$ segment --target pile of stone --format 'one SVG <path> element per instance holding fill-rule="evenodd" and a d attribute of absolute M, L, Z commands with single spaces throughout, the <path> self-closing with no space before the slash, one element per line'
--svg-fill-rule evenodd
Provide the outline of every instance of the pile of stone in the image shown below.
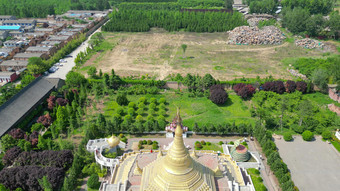
<path fill-rule="evenodd" d="M 242 27 L 237 27 L 233 30 L 228 32 L 229 33 L 229 37 L 228 44 L 245 45 L 274 45 L 281 44 L 286 37 L 283 34 L 277 27 L 271 26 L 266 26 L 261 29 L 257 27 L 241 26 Z"/>
<path fill-rule="evenodd" d="M 258 26 L 259 22 L 262 21 L 269 20 L 265 18 L 250 18 L 252 19 L 248 19 L 247 21 L 249 25 L 249 26 L 253 27 Z"/>
<path fill-rule="evenodd" d="M 295 41 L 295 45 L 301 47 L 309 49 L 315 49 L 315 48 L 319 49 L 323 49 L 325 45 L 322 42 L 308 38 L 303 38 L 305 39 L 297 40 Z"/>

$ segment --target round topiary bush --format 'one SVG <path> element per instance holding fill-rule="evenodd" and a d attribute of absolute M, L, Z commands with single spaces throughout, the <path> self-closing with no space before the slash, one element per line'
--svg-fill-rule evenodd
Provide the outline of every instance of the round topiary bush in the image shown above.
<path fill-rule="evenodd" d="M 146 139 L 145 141 L 144 139 L 142 143 L 144 144 L 142 145 L 144 145 L 148 144 L 147 143 Z"/>
<path fill-rule="evenodd" d="M 145 104 L 146 102 L 146 98 L 145 97 L 141 97 L 140 99 L 139 97 L 139 103 L 141 103 Z"/>
<path fill-rule="evenodd" d="M 92 189 L 99 189 L 100 185 L 99 178 L 98 174 L 92 174 L 88 180 L 87 182 L 87 186 Z"/>
<path fill-rule="evenodd" d="M 235 142 L 231 141 L 230 140 L 229 145 L 234 145 L 234 143 Z"/>
<path fill-rule="evenodd" d="M 285 132 L 283 135 L 283 137 L 285 141 L 289 141 L 293 140 L 292 134 L 289 132 Z"/>
<path fill-rule="evenodd" d="M 261 177 L 257 177 L 257 178 L 259 182 L 263 182 L 263 179 Z"/>
<path fill-rule="evenodd" d="M 150 101 L 150 103 L 154 103 L 157 104 L 157 99 L 155 98 L 151 98 Z"/>
<path fill-rule="evenodd" d="M 126 96 L 126 94 L 119 94 L 116 99 L 116 101 L 119 105 L 123 106 L 121 105 L 128 105 L 129 102 Z"/>
<path fill-rule="evenodd" d="M 219 143 L 217 144 L 222 145 L 223 143 L 223 141 L 219 141 Z"/>
<path fill-rule="evenodd" d="M 166 102 L 165 98 L 160 98 L 159 101 L 159 103 L 161 103 L 165 104 Z"/>
<path fill-rule="evenodd" d="M 147 143 L 148 145 L 152 145 L 154 143 L 150 140 L 148 140 Z"/>
<path fill-rule="evenodd" d="M 314 135 L 311 131 L 307 130 L 303 132 L 302 135 L 303 140 L 308 141 L 309 141 L 313 140 L 314 136 Z"/>
<path fill-rule="evenodd" d="M 120 115 L 121 116 L 123 116 L 124 112 L 124 109 L 122 107 L 118 107 L 120 108 L 117 108 L 116 113 Z"/>
<path fill-rule="evenodd" d="M 203 139 L 201 142 L 202 145 L 206 145 L 206 143 Z"/>
<path fill-rule="evenodd" d="M 330 139 L 332 137 L 332 133 L 328 130 L 324 130 L 322 133 L 322 138 L 326 140 Z"/>
<path fill-rule="evenodd" d="M 198 150 L 199 150 L 203 148 L 200 142 L 196 142 L 195 145 L 195 149 Z"/>
<path fill-rule="evenodd" d="M 210 146 L 211 144 L 211 142 L 206 142 L 206 145 Z"/>
<path fill-rule="evenodd" d="M 135 108 L 136 107 L 136 103 L 132 102 L 131 101 L 128 105 L 129 108 Z"/>
<path fill-rule="evenodd" d="M 153 150 L 158 149 L 158 144 L 153 143 L 152 145 L 152 149 L 155 149 Z"/>

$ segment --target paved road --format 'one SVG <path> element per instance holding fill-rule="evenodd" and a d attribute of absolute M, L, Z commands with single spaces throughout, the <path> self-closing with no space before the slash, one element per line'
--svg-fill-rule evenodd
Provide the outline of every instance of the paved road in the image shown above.
<path fill-rule="evenodd" d="M 338 151 L 334 149 L 333 145 L 322 141 L 320 136 L 316 137 L 316 141 L 309 142 L 303 141 L 301 136 L 295 136 L 293 142 L 287 142 L 282 139 L 280 140 L 274 140 L 279 150 L 280 155 L 285 163 L 287 164 L 290 171 L 291 171 L 292 179 L 300 191 L 340 191 L 340 155 Z"/>
<path fill-rule="evenodd" d="M 72 69 L 75 65 L 75 64 L 74 60 L 77 55 L 78 54 L 82 51 L 84 52 L 89 45 L 88 42 L 90 40 L 91 36 L 97 32 L 101 32 L 101 27 L 100 27 L 88 37 L 89 38 L 85 41 L 71 53 L 69 55 L 73 56 L 70 58 L 65 58 L 63 59 L 67 61 L 67 63 L 63 63 L 64 66 L 59 67 L 59 71 L 58 69 L 55 73 L 48 74 L 47 78 L 60 78 L 65 80 L 66 78 L 67 73 L 72 70 Z M 106 24 L 105 22 L 104 25 Z"/>

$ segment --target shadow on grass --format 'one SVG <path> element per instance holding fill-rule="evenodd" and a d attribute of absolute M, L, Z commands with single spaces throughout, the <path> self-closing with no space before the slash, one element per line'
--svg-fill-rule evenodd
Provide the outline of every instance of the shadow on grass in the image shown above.
<path fill-rule="evenodd" d="M 230 98 L 229 96 L 227 100 L 224 104 L 218 105 L 220 107 L 227 107 L 232 105 L 233 103 L 233 102 Z"/>

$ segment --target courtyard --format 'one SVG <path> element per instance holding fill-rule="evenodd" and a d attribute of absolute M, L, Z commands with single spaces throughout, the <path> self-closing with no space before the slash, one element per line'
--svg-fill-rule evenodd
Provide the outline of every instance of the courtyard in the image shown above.
<path fill-rule="evenodd" d="M 321 140 L 321 137 L 317 136 L 314 141 L 309 142 L 303 141 L 301 136 L 293 136 L 294 140 L 291 142 L 287 142 L 282 139 L 275 139 L 275 142 L 278 148 L 280 155 L 285 163 L 288 165 L 288 169 L 291 171 L 292 179 L 300 191 L 332 191 L 339 190 L 340 186 L 340 155 L 331 144 L 329 144 Z"/>

